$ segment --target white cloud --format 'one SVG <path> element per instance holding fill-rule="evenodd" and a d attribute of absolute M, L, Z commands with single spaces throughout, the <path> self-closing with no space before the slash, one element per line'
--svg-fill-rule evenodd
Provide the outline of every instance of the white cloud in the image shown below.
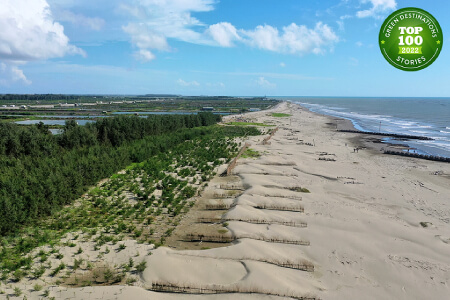
<path fill-rule="evenodd" d="M 25 76 L 18 66 L 29 61 L 44 60 L 49 58 L 62 57 L 69 54 L 78 54 L 84 56 L 86 55 L 83 50 L 74 46 L 69 43 L 69 39 L 64 33 L 64 27 L 57 22 L 54 22 L 50 8 L 46 0 L 2 0 L 0 7 L 0 61 L 3 61 L 2 66 L 2 76 L 9 76 L 7 80 L 14 82 L 20 81 L 28 84 L 32 83 Z"/>
<path fill-rule="evenodd" d="M 24 74 L 23 71 L 18 68 L 18 64 L 21 64 L 19 63 L 2 63 L 1 61 L 0 66 L 0 85 L 4 85 L 6 86 L 16 82 L 21 82 L 28 85 L 32 82 L 28 80 Z"/>
<path fill-rule="evenodd" d="M 134 57 L 138 60 L 144 63 L 152 60 L 155 59 L 155 55 L 151 52 L 147 50 L 143 49 L 140 49 L 134 53 Z"/>
<path fill-rule="evenodd" d="M 64 21 L 69 22 L 77 26 L 90 28 L 91 29 L 97 31 L 101 30 L 104 26 L 106 22 L 102 19 L 97 17 L 91 18 L 92 17 L 87 17 L 81 14 L 76 14 L 68 10 L 61 10 L 56 12 L 56 16 L 59 21 Z"/>
<path fill-rule="evenodd" d="M 178 79 L 177 82 L 180 86 L 188 87 L 189 86 L 200 86 L 200 84 L 196 81 L 187 82 L 181 79 Z"/>
<path fill-rule="evenodd" d="M 363 45 L 363 43 L 359 41 L 355 43 L 357 47 L 362 47 Z"/>
<path fill-rule="evenodd" d="M 309 53 L 321 54 L 325 52 L 325 47 L 332 48 L 335 43 L 339 41 L 338 37 L 328 25 L 318 22 L 313 30 L 303 25 L 298 25 L 294 23 L 282 28 L 282 33 L 280 34 L 277 28 L 275 28 L 269 25 L 257 26 L 255 30 L 251 31 L 242 31 L 243 34 L 247 36 L 247 43 L 254 47 L 271 51 L 283 53 L 298 54 L 302 55 Z"/>
<path fill-rule="evenodd" d="M 344 20 L 352 18 L 352 16 L 350 15 L 342 15 L 341 17 L 340 15 L 340 20 Z"/>
<path fill-rule="evenodd" d="M 348 19 L 352 18 L 352 16 L 350 15 L 344 15 L 340 16 L 339 20 L 336 21 L 336 22 L 338 25 L 339 30 L 341 31 L 345 31 L 345 20 Z"/>
<path fill-rule="evenodd" d="M 167 38 L 172 38 L 187 42 L 208 44 L 212 42 L 205 38 L 203 34 L 192 29 L 206 26 L 198 20 L 190 15 L 193 12 L 205 12 L 213 10 L 213 0 L 135 0 L 129 5 L 122 4 L 120 8 L 132 15 L 136 20 L 123 27 L 123 30 L 131 36 L 131 40 L 133 45 L 141 50 L 155 49 L 161 51 L 169 51 L 170 48 L 167 42 Z"/>
<path fill-rule="evenodd" d="M 281 62 L 280 65 L 280 67 L 284 67 L 283 68 L 287 65 L 283 62 Z"/>
<path fill-rule="evenodd" d="M 209 26 L 207 33 L 210 34 L 213 39 L 221 46 L 225 47 L 229 47 L 234 46 L 233 41 L 242 39 L 241 38 L 238 34 L 237 30 L 233 25 L 227 22 L 222 22 Z"/>
<path fill-rule="evenodd" d="M 123 27 L 123 29 L 126 33 L 130 34 L 132 39 L 132 43 L 141 50 L 151 49 L 155 49 L 165 51 L 169 51 L 170 49 L 165 36 L 157 32 L 151 30 L 144 24 L 137 24 L 131 23 Z"/>
<path fill-rule="evenodd" d="M 4 60 L 19 61 L 24 61 L 37 60 L 64 56 L 68 54 L 76 54 L 85 55 L 84 51 L 74 46 L 69 44 L 69 39 L 64 33 L 64 29 L 62 25 L 53 21 L 52 15 L 49 6 L 45 0 L 1 0 L 4 2 L 0 6 L 0 59 Z"/>
<path fill-rule="evenodd" d="M 207 12 L 214 9 L 215 0 L 135 0 L 129 5 L 122 4 L 121 9 L 131 15 L 135 20 L 122 27 L 124 31 L 130 35 L 132 45 L 141 50 L 147 50 L 170 51 L 169 40 L 174 39 L 191 43 L 214 46 L 229 47 L 235 46 L 237 42 L 253 47 L 276 52 L 292 54 L 305 54 L 310 53 L 323 54 L 328 48 L 332 49 L 333 45 L 339 40 L 336 34 L 328 25 L 318 22 L 314 28 L 309 28 L 304 25 L 298 25 L 294 23 L 281 29 L 281 33 L 277 28 L 267 25 L 261 25 L 252 30 L 237 29 L 232 23 L 222 22 L 210 25 L 204 24 L 190 14 L 197 12 Z"/>
<path fill-rule="evenodd" d="M 362 4 L 370 3 L 373 5 L 370 9 L 358 11 L 356 15 L 359 18 L 364 18 L 369 17 L 380 18 L 379 14 L 384 13 L 391 10 L 395 10 L 397 6 L 396 0 L 360 0 Z"/>
<path fill-rule="evenodd" d="M 256 84 L 264 88 L 275 88 L 276 86 L 276 84 L 270 82 L 263 77 L 259 77 L 255 82 L 256 82 Z"/>
<path fill-rule="evenodd" d="M 281 40 L 279 34 L 278 29 L 273 27 L 269 25 L 258 25 L 255 30 L 251 31 L 242 31 L 244 35 L 248 36 L 248 43 L 253 46 L 259 48 L 271 51 L 279 51 L 281 47 Z"/>

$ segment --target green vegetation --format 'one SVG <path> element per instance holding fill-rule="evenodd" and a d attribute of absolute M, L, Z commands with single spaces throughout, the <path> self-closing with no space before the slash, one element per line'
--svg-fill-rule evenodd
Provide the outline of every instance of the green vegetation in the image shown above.
<path fill-rule="evenodd" d="M 430 224 L 432 223 L 426 222 L 420 222 L 420 224 L 423 228 L 427 228 L 429 225 Z"/>
<path fill-rule="evenodd" d="M 261 156 L 259 152 L 250 148 L 249 148 L 242 154 L 242 158 L 257 158 Z"/>
<path fill-rule="evenodd" d="M 63 263 L 61 263 L 49 274 L 53 277 L 57 275 L 60 271 L 66 268 L 66 265 Z"/>
<path fill-rule="evenodd" d="M 272 127 L 276 125 L 271 125 L 262 123 L 242 122 L 230 122 L 225 124 L 228 124 L 226 125 L 243 126 L 255 126 Z"/>
<path fill-rule="evenodd" d="M 280 118 L 283 117 L 288 117 L 292 116 L 290 114 L 282 113 L 271 113 L 271 116 L 274 117 Z"/>
<path fill-rule="evenodd" d="M 18 297 L 22 294 L 22 290 L 18 287 L 14 287 L 14 294 L 17 298 Z"/>
<path fill-rule="evenodd" d="M 51 255 L 60 260 L 63 256 L 58 249 L 59 245 L 76 247 L 72 240 L 90 239 L 96 243 L 95 249 L 98 250 L 107 243 L 114 245 L 114 251 L 118 251 L 126 245 L 122 242 L 126 237 L 153 244 L 157 247 L 164 243 L 165 236 L 169 236 L 178 222 L 175 218 L 189 210 L 193 203 L 192 199 L 203 186 L 205 182 L 215 175 L 214 170 L 217 166 L 226 162 L 236 155 L 241 146 L 233 141 L 234 137 L 260 134 L 255 127 L 225 127 L 216 125 L 200 128 L 184 129 L 173 133 L 150 136 L 137 141 L 125 143 L 117 149 L 112 146 L 102 146 L 109 151 L 123 151 L 127 155 L 135 155 L 138 162 L 129 164 L 125 170 L 113 175 L 101 184 L 93 188 L 84 196 L 77 200 L 77 205 L 69 205 L 53 211 L 50 218 L 37 218 L 33 220 L 25 219 L 31 224 L 27 226 L 18 223 L 15 232 L 10 231 L 0 239 L 0 269 L 4 278 L 31 276 L 38 278 L 46 271 L 42 266 L 32 270 L 32 266 L 38 261 L 43 262 Z M 102 168 L 95 161 L 88 156 L 82 166 L 94 172 Z M 51 275 L 56 276 L 67 266 L 63 263 L 51 266 Z M 82 259 L 73 261 L 73 271 L 80 268 Z M 60 243 L 61 238 L 70 232 L 77 232 L 68 236 L 69 242 Z M 41 245 L 50 245 L 50 250 L 33 250 Z M 68 160 L 66 170 L 79 167 Z M 85 270 L 92 270 L 94 266 L 90 262 L 86 262 Z M 30 181 L 39 186 L 40 181 L 45 181 L 45 177 Z M 158 229 L 155 235 L 155 226 L 163 224 L 165 232 Z M 84 182 L 76 177 L 70 177 L 65 180 Z M 42 198 L 44 204 L 52 199 Z M 70 152 L 75 150 L 66 150 L 61 147 L 62 152 Z M 4 161 L 14 158 L 3 156 Z M 78 169 L 70 173 L 77 175 Z M 20 182 L 21 178 L 16 177 L 16 182 Z M 128 158 L 123 162 L 135 160 Z M 152 153 L 149 158 L 141 159 Z M 78 254 L 84 249 L 78 248 Z M 83 147 L 83 152 L 90 147 Z M 110 170 L 114 170 L 110 162 Z M 26 179 L 34 179 L 30 175 Z M 105 252 L 109 252 L 109 248 L 105 248 Z M 27 156 L 21 156 L 26 161 Z M 168 219 L 174 219 L 168 224 Z M 37 166 L 42 166 L 36 161 Z"/>
<path fill-rule="evenodd" d="M 255 108 L 263 110 L 276 105 L 280 101 L 260 97 L 248 98 L 213 96 L 194 96 L 190 97 L 173 95 L 148 95 L 136 96 L 68 95 L 44 94 L 46 95 L 32 94 L 21 95 L 17 94 L 0 95 L 1 105 L 14 105 L 19 108 L 23 105 L 27 105 L 27 109 L 16 109 L 10 110 L 0 107 L 0 111 L 8 111 L 7 115 L 20 115 L 16 117 L 42 115 L 43 108 L 38 106 L 48 105 L 53 107 L 44 109 L 49 117 L 51 114 L 58 115 L 64 114 L 76 116 L 78 114 L 102 114 L 104 110 L 108 112 L 119 111 L 137 112 L 152 111 L 198 111 L 205 107 L 213 107 L 215 111 L 222 112 L 235 112 L 240 113 L 249 111 L 249 108 Z M 84 105 L 89 103 L 89 112 L 81 109 L 88 107 Z M 69 106 L 59 104 L 68 102 Z"/>
<path fill-rule="evenodd" d="M 153 116 L 146 119 L 135 117 L 125 117 L 105 118 L 95 123 L 79 127 L 74 120 L 67 121 L 62 135 L 53 136 L 42 123 L 32 127 L 22 127 L 8 123 L 0 123 L 0 235 L 17 230 L 18 225 L 31 222 L 43 216 L 49 215 L 63 206 L 71 203 L 85 192 L 87 188 L 100 180 L 113 174 L 131 163 L 142 161 L 162 151 L 166 151 L 175 145 L 204 134 L 201 129 L 188 131 L 182 129 L 211 125 L 219 121 L 221 117 L 208 113 L 203 113 L 196 115 L 173 115 Z"/>
<path fill-rule="evenodd" d="M 78 268 L 80 268 L 81 264 L 83 263 L 83 259 L 74 259 L 73 267 L 72 267 L 75 272 Z"/>
<path fill-rule="evenodd" d="M 299 187 L 294 187 L 292 188 L 289 189 L 296 192 L 310 193 L 310 192 L 307 188 Z"/>
<path fill-rule="evenodd" d="M 136 266 L 136 270 L 138 273 L 142 273 L 146 268 L 147 267 L 146 265 L 146 261 L 143 261 Z"/>

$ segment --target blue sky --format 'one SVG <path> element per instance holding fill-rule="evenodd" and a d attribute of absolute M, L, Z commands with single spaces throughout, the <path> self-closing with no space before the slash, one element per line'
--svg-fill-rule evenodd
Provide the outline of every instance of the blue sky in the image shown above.
<path fill-rule="evenodd" d="M 445 45 L 450 27 L 450 3 L 445 0 L 424 1 L 404 0 L 239 0 L 31 0 L 2 0 L 0 4 L 0 93 L 146 94 L 153 93 L 171 93 L 187 95 L 349 96 L 436 97 L 450 97 L 450 52 Z M 379 30 L 384 19 L 395 10 L 403 7 L 417 7 L 427 10 L 439 21 L 444 33 L 444 47 L 438 59 L 429 68 L 416 72 L 406 72 L 395 69 L 384 60 L 377 43 Z"/>

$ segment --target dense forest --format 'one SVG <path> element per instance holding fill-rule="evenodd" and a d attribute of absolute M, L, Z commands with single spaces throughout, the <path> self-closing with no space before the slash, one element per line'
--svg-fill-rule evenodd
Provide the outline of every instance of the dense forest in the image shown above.
<path fill-rule="evenodd" d="M 105 118 L 84 126 L 78 126 L 74 120 L 67 121 L 62 134 L 53 136 L 42 123 L 34 126 L 24 127 L 9 123 L 0 123 L 0 235 L 16 231 L 23 224 L 29 224 L 38 219 L 51 214 L 64 205 L 70 204 L 91 186 L 100 180 L 113 174 L 133 162 L 140 162 L 185 141 L 204 135 L 208 130 L 205 126 L 213 125 L 220 120 L 220 116 L 209 113 L 200 113 L 196 115 L 172 115 L 152 116 L 145 118 L 123 116 L 112 118 Z"/>

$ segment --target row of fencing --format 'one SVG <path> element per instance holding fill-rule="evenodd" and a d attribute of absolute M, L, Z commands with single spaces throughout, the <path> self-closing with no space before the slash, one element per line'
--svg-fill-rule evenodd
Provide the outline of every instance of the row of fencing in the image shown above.
<path fill-rule="evenodd" d="M 408 139 L 423 140 L 433 140 L 433 139 L 428 137 L 422 136 L 407 135 L 401 134 L 390 133 L 376 132 L 363 131 L 355 130 L 336 130 L 339 132 L 345 132 L 354 133 L 371 135 L 386 136 L 398 138 Z"/>
<path fill-rule="evenodd" d="M 237 163 L 237 161 L 240 157 L 247 149 L 250 145 L 249 143 L 245 143 L 244 147 L 242 148 L 238 154 L 232 161 L 227 168 L 226 173 L 227 177 L 228 176 L 232 174 L 232 171 L 235 167 Z M 278 130 L 279 129 L 278 127 L 273 130 L 272 131 L 268 137 L 264 138 L 262 144 L 265 145 L 270 143 L 268 142 Z"/>
<path fill-rule="evenodd" d="M 450 163 L 450 159 L 449 157 L 445 157 L 429 155 L 414 153 L 397 151 L 385 150 L 384 153 L 385 154 L 395 155 L 409 157 L 418 158 L 428 160 L 441 162 L 445 162 Z"/>
<path fill-rule="evenodd" d="M 263 139 L 262 144 L 265 145 L 269 144 L 269 141 L 274 135 L 278 130 L 279 129 L 278 127 L 273 130 L 272 131 L 269 136 Z"/>
<path fill-rule="evenodd" d="M 238 154 L 232 161 L 227 168 L 226 172 L 227 176 L 231 175 L 232 173 L 232 171 L 235 167 L 237 163 L 237 161 L 240 157 L 246 150 L 250 145 L 249 143 L 245 143 L 244 147 L 242 148 Z"/>
<path fill-rule="evenodd" d="M 279 292 L 275 291 L 267 290 L 263 288 L 254 287 L 240 286 L 236 284 L 232 285 L 215 285 L 217 284 L 203 286 L 199 285 L 192 285 L 179 283 L 161 282 L 153 282 L 150 290 L 158 292 L 183 293 L 186 294 L 228 294 L 232 293 L 245 294 L 259 294 L 268 296 L 287 297 L 292 299 L 303 300 L 317 300 L 321 298 L 311 295 L 298 295 L 292 292 L 287 291 L 285 292 Z"/>

